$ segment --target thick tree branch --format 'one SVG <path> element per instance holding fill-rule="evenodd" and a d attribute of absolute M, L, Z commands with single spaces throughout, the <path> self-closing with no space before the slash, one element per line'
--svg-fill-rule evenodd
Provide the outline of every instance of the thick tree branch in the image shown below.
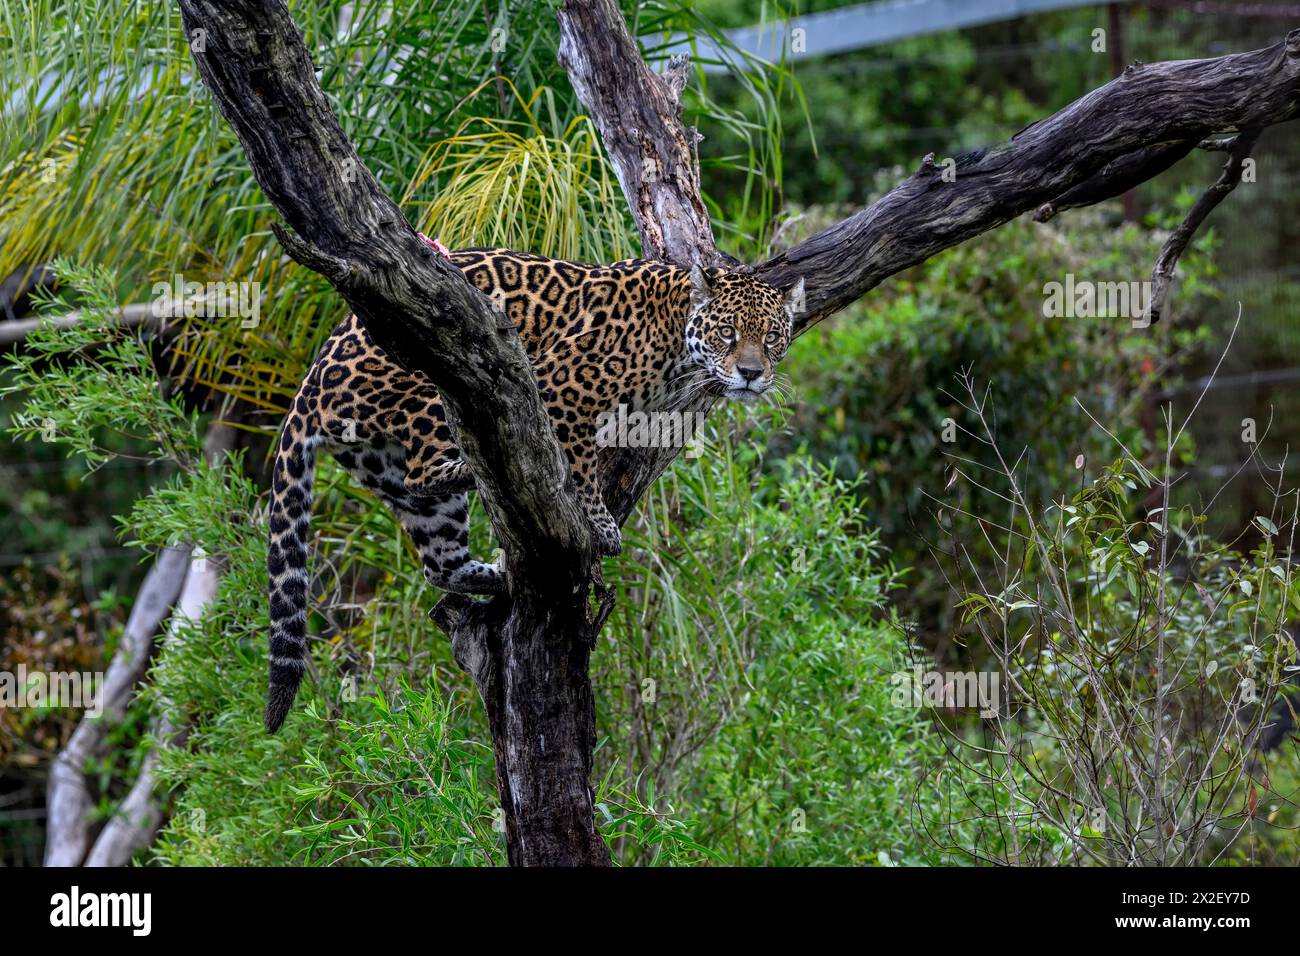
<path fill-rule="evenodd" d="M 551 427 L 516 329 L 443 258 L 420 239 L 366 169 L 328 107 L 299 32 L 281 0 L 180 0 L 184 25 L 200 74 L 245 148 L 251 168 L 268 199 L 290 226 L 275 232 L 294 259 L 325 276 L 346 299 L 378 344 L 401 364 L 424 372 L 436 383 L 505 553 L 510 595 L 487 602 L 450 599 L 436 609 L 437 618 L 449 632 L 458 659 L 475 680 L 491 726 L 510 861 L 519 865 L 607 865 L 610 856 L 595 826 L 590 778 L 595 737 L 593 702 L 588 672 L 592 635 L 588 603 L 592 550 L 590 529 L 576 502 L 567 464 Z"/>
<path fill-rule="evenodd" d="M 614 0 L 568 0 L 558 14 L 560 29 L 559 57 L 577 94 L 595 122 L 641 234 L 643 255 L 688 267 L 696 261 L 710 267 L 722 261 L 714 243 L 709 216 L 700 194 L 699 172 L 694 156 L 698 133 L 682 126 L 680 98 L 691 72 L 686 56 L 673 57 L 664 75 L 656 74 L 645 64 Z"/>
<path fill-rule="evenodd" d="M 1213 133 L 1278 124 L 1300 116 L 1300 32 L 1269 48 L 1211 59 L 1131 66 L 1119 77 L 1003 143 L 959 159 L 952 178 L 928 156 L 914 174 L 877 202 L 755 268 L 759 276 L 784 289 L 802 275 L 807 286 L 807 310 L 798 322 L 801 331 L 850 304 L 890 276 L 1038 206 L 1040 218 L 1116 196 L 1167 169 Z M 712 235 L 693 218 L 703 206 L 697 191 L 698 172 L 686 144 L 691 141 L 674 111 L 664 109 L 666 83 L 646 69 L 612 0 L 568 0 L 560 12 L 562 62 L 602 135 L 642 234 L 645 254 L 686 266 L 696 259 L 715 260 Z M 661 242 L 653 221 L 664 216 L 693 225 L 675 232 L 676 242 Z M 655 170 L 663 186 L 648 194 L 638 171 Z"/>
<path fill-rule="evenodd" d="M 756 268 L 759 275 L 776 285 L 785 287 L 801 274 L 807 283 L 808 309 L 799 325 L 803 330 L 854 301 L 888 277 L 1040 205 L 1066 203 L 1070 192 L 1110 164 L 1117 179 L 1111 191 L 1093 183 L 1093 194 L 1102 199 L 1135 184 L 1130 163 L 1153 171 L 1168 156 L 1159 145 L 1196 142 L 1216 132 L 1274 125 L 1300 116 L 1300 29 L 1278 44 L 1260 50 L 1210 59 L 1130 66 L 1122 75 L 1003 143 L 958 162 L 954 181 L 946 181 L 939 166 L 926 162 L 908 179 L 872 205 Z"/>

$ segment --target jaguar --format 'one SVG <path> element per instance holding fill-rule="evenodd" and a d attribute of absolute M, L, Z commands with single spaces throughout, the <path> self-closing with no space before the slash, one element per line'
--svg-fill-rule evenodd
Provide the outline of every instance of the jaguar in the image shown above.
<path fill-rule="evenodd" d="M 518 328 L 556 437 L 566 454 L 579 503 L 591 526 L 598 555 L 617 555 L 621 546 L 619 528 L 602 499 L 597 470 L 598 420 L 614 408 L 662 409 L 702 391 L 752 403 L 774 386 L 777 366 L 791 342 L 793 320 L 803 301 L 803 279 L 787 290 L 777 289 L 744 270 L 677 266 L 641 259 L 594 266 L 501 249 L 473 248 L 445 253 L 470 283 Z M 264 723 L 271 733 L 279 729 L 290 709 L 305 667 L 308 593 L 308 532 L 316 454 L 323 449 L 392 511 L 417 547 L 428 582 L 444 591 L 486 595 L 502 593 L 508 586 L 501 559 L 488 564 L 470 554 L 467 494 L 475 485 L 433 381 L 416 369 L 403 368 L 377 346 L 356 316 L 349 316 L 328 337 L 298 389 L 282 428 L 273 463 L 267 560 L 270 610 L 269 694 Z"/>

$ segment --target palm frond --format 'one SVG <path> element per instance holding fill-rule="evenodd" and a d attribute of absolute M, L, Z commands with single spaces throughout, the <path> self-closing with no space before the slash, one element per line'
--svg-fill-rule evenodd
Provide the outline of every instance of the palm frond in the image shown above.
<path fill-rule="evenodd" d="M 435 143 L 426 154 L 404 196 L 403 203 L 418 209 L 419 227 L 450 246 L 491 245 L 532 251 L 558 258 L 600 262 L 624 258 L 634 247 L 630 224 L 619 188 L 602 154 L 598 134 L 585 115 L 562 124 L 551 89 L 539 86 L 526 101 L 509 80 L 497 79 L 508 89 L 524 119 L 506 120 L 480 115 L 465 120 L 454 134 Z"/>

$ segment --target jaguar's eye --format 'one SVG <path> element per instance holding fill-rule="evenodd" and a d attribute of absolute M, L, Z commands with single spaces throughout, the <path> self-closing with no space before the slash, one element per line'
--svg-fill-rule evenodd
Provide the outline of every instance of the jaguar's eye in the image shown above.
<path fill-rule="evenodd" d="M 719 331 L 723 339 L 729 342 L 735 340 L 736 336 L 736 332 L 734 327 L 730 325 L 725 325 L 720 327 Z"/>
<path fill-rule="evenodd" d="M 769 331 L 764 338 L 765 346 L 772 347 L 778 344 L 781 338 L 780 334 L 775 331 Z"/>

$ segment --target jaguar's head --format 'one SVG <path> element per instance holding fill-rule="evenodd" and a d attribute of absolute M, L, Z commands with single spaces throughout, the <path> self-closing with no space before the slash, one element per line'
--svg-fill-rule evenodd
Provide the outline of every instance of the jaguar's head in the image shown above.
<path fill-rule="evenodd" d="M 784 292 L 748 274 L 703 269 L 697 265 L 691 269 L 690 305 L 686 325 L 686 349 L 691 362 L 704 371 L 708 384 L 728 398 L 751 402 L 773 386 L 777 366 L 789 347 L 794 316 L 803 308 L 804 286 L 802 277 L 791 290 Z"/>

